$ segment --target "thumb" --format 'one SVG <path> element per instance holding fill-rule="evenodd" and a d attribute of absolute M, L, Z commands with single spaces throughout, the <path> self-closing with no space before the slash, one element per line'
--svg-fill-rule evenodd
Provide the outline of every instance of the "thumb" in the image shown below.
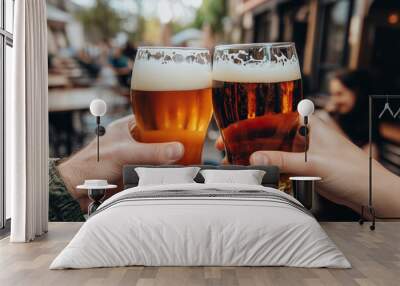
<path fill-rule="evenodd" d="M 183 144 L 179 142 L 157 143 L 144 143 L 136 142 L 133 144 L 131 144 L 131 151 L 130 160 L 129 164 L 170 164 L 175 162 L 182 158 L 184 154 L 184 148 Z"/>
<path fill-rule="evenodd" d="M 252 154 L 250 158 L 250 163 L 253 165 L 273 165 L 278 167 L 282 173 L 292 173 L 305 176 L 309 175 L 310 171 L 310 163 L 306 163 L 304 160 L 304 153 L 285 152 L 277 151 L 257 151 Z"/>

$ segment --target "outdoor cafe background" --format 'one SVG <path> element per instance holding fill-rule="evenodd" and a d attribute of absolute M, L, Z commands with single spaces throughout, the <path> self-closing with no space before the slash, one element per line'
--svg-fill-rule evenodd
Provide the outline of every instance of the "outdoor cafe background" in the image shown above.
<path fill-rule="evenodd" d="M 67 157 L 94 137 L 95 122 L 88 111 L 90 101 L 98 96 L 106 101 L 109 111 L 103 120 L 104 124 L 132 113 L 129 102 L 129 89 L 133 62 L 138 45 L 194 46 L 211 48 L 220 43 L 266 42 L 287 41 L 295 42 L 301 63 L 305 96 L 312 98 L 319 107 L 323 107 L 328 97 L 328 85 L 330 74 L 341 69 L 369 69 L 385 74 L 383 85 L 387 94 L 400 94 L 400 55 L 400 1 L 328 0 L 278 1 L 272 0 L 56 0 L 48 0 L 47 11 L 48 22 L 49 84 L 50 157 Z M 380 160 L 393 172 L 400 174 L 400 120 L 385 118 L 380 125 Z M 205 163 L 218 164 L 223 155 L 214 148 L 214 142 L 219 134 L 214 120 L 210 126 L 203 154 Z"/>

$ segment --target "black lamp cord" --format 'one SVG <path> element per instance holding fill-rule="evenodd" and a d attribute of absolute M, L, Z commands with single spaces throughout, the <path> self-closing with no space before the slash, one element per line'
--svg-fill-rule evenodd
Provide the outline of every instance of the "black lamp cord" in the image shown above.
<path fill-rule="evenodd" d="M 96 131 L 97 135 L 97 162 L 99 162 L 99 145 L 100 129 L 100 116 L 96 116 L 97 132 Z"/>
<path fill-rule="evenodd" d="M 308 132 L 307 134 L 308 130 L 307 126 L 308 124 L 308 116 L 305 116 L 304 119 L 305 131 L 304 129 L 305 133 L 305 162 L 307 162 L 307 158 L 308 142 Z"/>

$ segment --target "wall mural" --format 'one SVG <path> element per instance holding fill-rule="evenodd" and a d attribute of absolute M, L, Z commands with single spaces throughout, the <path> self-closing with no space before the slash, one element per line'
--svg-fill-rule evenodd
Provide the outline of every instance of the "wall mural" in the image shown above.
<path fill-rule="evenodd" d="M 289 42 L 264 44 L 254 43 L 261 34 L 271 41 L 288 38 L 290 34 L 272 30 L 281 26 L 256 20 L 269 19 L 270 11 L 264 11 L 261 18 L 249 14 L 242 21 L 219 1 L 199 1 L 199 6 L 193 7 L 195 1 L 183 1 L 180 5 L 184 14 L 168 14 L 168 1 L 149 1 L 157 10 L 147 10 L 147 4 L 136 6 L 99 1 L 87 6 L 61 5 L 56 1 L 48 1 L 49 101 L 50 191 L 50 220 L 71 220 L 84 221 L 102 201 L 124 189 L 123 167 L 129 165 L 274 165 L 280 168 L 279 190 L 292 196 L 305 186 L 302 181 L 310 183 L 316 190 L 306 203 L 318 219 L 358 220 L 364 192 L 368 192 L 368 166 L 362 163 L 372 147 L 373 161 L 383 165 L 391 174 L 400 175 L 399 129 L 400 105 L 390 99 L 377 104 L 379 122 L 374 123 L 373 139 L 370 145 L 368 123 L 368 94 L 396 93 L 396 73 L 385 72 L 381 62 L 382 49 L 389 49 L 383 40 L 374 48 L 377 56 L 371 59 L 371 70 L 346 69 L 353 55 L 345 39 L 354 7 L 336 3 L 329 7 L 321 6 L 321 13 L 334 15 L 339 10 L 350 17 L 333 18 L 324 24 L 329 26 L 318 41 L 324 44 L 309 51 L 308 20 L 304 15 L 284 31 L 295 31 Z M 299 116 L 297 105 L 306 97 L 315 104 L 315 114 L 308 116 Z M 96 100 L 106 108 L 99 113 L 88 107 Z M 349 196 L 346 192 L 350 183 L 356 195 Z M 364 170 L 355 178 L 351 177 L 354 169 Z M 337 44 L 325 49 L 326 43 L 332 43 L 339 37 Z M 218 45 L 225 42 L 239 43 L 232 45 Z M 136 16 L 126 17 L 127 11 Z M 107 15 L 108 22 L 101 16 Z"/>

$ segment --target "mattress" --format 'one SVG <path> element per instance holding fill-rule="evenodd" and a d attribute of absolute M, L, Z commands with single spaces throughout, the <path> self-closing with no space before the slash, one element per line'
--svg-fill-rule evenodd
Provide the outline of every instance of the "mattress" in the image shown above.
<path fill-rule="evenodd" d="M 134 187 L 121 192 L 106 200 L 81 228 L 75 236 L 50 265 L 50 269 L 109 267 L 140 265 L 149 266 L 277 266 L 351 268 L 350 264 L 343 254 L 330 239 L 312 215 L 294 198 L 276 189 L 260 186 L 236 184 L 184 184 Z"/>

